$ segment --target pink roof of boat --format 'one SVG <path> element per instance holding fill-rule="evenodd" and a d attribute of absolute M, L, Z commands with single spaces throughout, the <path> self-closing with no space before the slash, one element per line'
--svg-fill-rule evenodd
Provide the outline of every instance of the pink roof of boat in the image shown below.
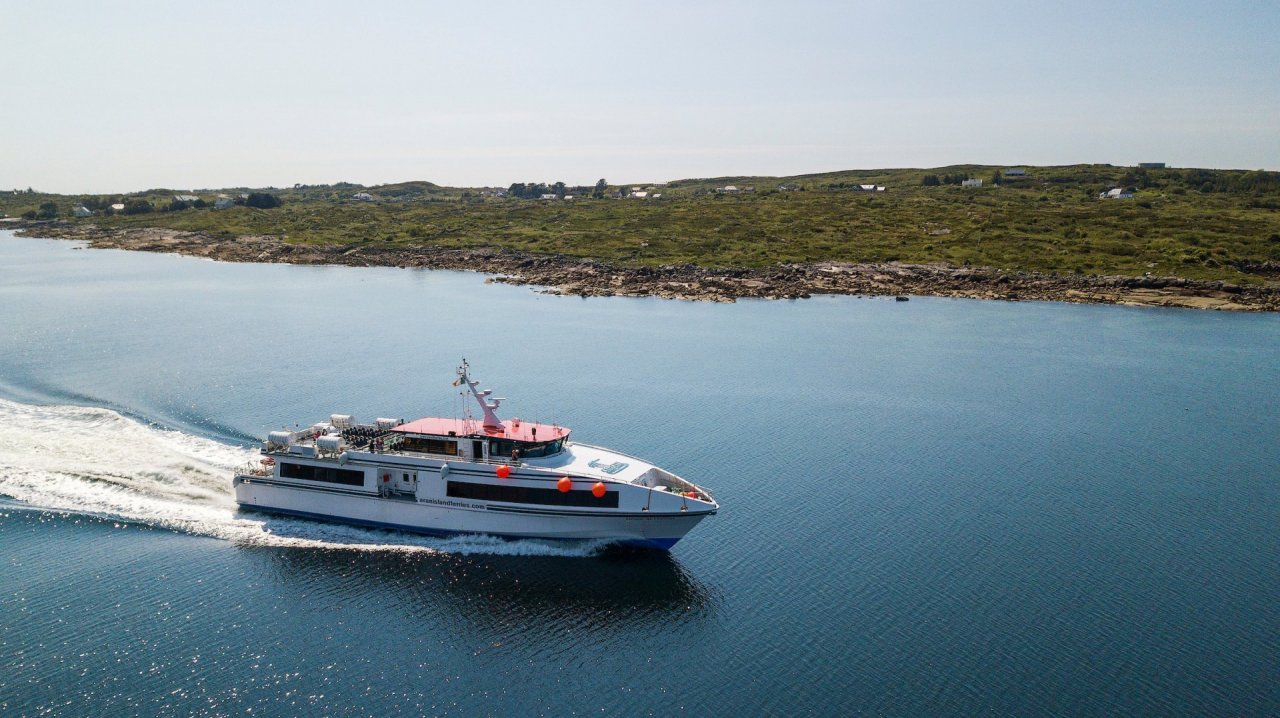
<path fill-rule="evenodd" d="M 569 428 L 539 423 L 522 421 L 515 425 L 511 420 L 503 421 L 501 428 L 481 426 L 481 422 L 449 418 L 427 417 L 406 423 L 394 428 L 395 432 L 444 436 L 448 436 L 452 431 L 455 436 L 482 436 L 528 442 L 551 441 L 569 436 Z"/>

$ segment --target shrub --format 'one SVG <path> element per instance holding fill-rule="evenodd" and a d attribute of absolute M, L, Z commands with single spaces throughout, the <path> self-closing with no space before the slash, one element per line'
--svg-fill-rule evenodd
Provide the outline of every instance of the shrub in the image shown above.
<path fill-rule="evenodd" d="M 269 209 L 278 207 L 282 204 L 277 196 L 269 193 L 250 193 L 244 202 L 246 206 L 262 209 Z"/>

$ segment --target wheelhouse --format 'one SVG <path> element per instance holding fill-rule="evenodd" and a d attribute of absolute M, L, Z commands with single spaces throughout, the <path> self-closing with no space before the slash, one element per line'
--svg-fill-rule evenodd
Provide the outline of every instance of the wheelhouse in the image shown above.
<path fill-rule="evenodd" d="M 395 426 L 390 431 L 394 438 L 387 447 L 400 451 L 482 460 L 498 461 L 547 457 L 556 455 L 564 451 L 571 430 L 555 425 L 526 422 L 517 419 L 501 422 L 496 426 L 485 426 L 468 419 L 425 418 Z"/>

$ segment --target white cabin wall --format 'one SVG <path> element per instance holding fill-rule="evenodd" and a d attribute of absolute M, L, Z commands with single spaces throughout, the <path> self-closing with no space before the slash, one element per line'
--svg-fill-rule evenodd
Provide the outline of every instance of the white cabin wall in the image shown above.
<path fill-rule="evenodd" d="M 439 469 L 424 469 L 418 471 L 419 477 L 415 494 L 418 499 L 443 499 L 446 494 L 447 471 L 442 473 Z"/>

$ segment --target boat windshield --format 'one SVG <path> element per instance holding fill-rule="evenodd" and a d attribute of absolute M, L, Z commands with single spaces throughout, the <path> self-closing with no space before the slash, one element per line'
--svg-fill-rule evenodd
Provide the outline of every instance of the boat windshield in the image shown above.
<path fill-rule="evenodd" d="M 512 455 L 512 452 L 518 450 L 520 458 L 536 458 L 555 455 L 561 452 L 564 447 L 564 438 L 546 442 L 527 442 L 504 439 L 490 439 L 489 453 L 491 457 L 504 457 Z"/>

